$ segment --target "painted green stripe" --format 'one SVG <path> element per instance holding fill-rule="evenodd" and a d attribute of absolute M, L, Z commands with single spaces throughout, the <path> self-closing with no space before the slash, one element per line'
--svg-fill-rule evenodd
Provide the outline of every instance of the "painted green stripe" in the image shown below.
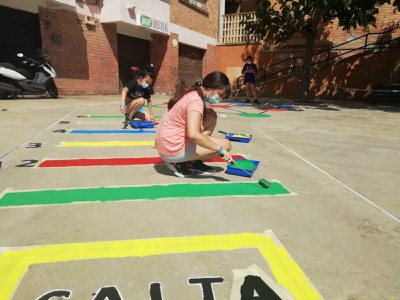
<path fill-rule="evenodd" d="M 288 190 L 279 183 L 271 182 L 270 188 L 263 188 L 256 182 L 248 182 L 246 183 L 225 183 L 203 184 L 183 184 L 161 185 L 121 187 L 107 187 L 59 190 L 48 190 L 13 192 L 5 193 L 0 200 L 0 206 L 16 206 L 33 205 L 62 204 L 78 202 L 110 201 L 131 200 L 158 200 L 168 198 L 189 198 L 212 197 L 243 196 L 256 196 L 279 195 L 291 194 Z"/>
<path fill-rule="evenodd" d="M 240 113 L 239 116 L 247 117 L 256 118 L 270 118 L 271 116 L 271 115 L 256 113 Z"/>
<path fill-rule="evenodd" d="M 87 117 L 92 118 L 125 118 L 125 116 L 123 115 L 90 115 Z"/>

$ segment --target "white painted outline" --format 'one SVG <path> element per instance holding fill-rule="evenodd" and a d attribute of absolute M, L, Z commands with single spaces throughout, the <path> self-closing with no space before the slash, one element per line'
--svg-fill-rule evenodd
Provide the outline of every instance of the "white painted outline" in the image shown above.
<path fill-rule="evenodd" d="M 230 300 L 241 300 L 240 291 L 241 286 L 244 282 L 244 278 L 249 275 L 257 276 L 261 278 L 282 300 L 295 300 L 289 291 L 282 285 L 278 283 L 269 276 L 256 264 L 253 264 L 246 269 L 232 269 L 233 276 L 233 280 L 231 292 Z"/>
<path fill-rule="evenodd" d="M 161 282 L 157 282 L 159 281 L 155 282 L 152 282 L 148 284 L 148 289 L 150 293 L 151 289 L 151 285 L 154 284 L 159 284 L 160 286 L 160 288 L 161 298 L 164 299 L 163 291 Z"/>
<path fill-rule="evenodd" d="M 59 291 L 66 291 L 70 293 L 70 296 L 68 298 L 62 297 L 64 299 L 70 299 L 71 296 L 73 296 L 73 292 L 70 290 L 65 290 L 57 289 L 53 289 L 55 290 L 51 290 L 44 293 L 37 297 L 35 300 L 37 300 L 49 293 Z"/>
<path fill-rule="evenodd" d="M 191 287 L 195 285 L 200 285 L 200 287 L 202 294 L 204 300 L 204 292 L 203 285 L 200 283 L 190 283 L 189 280 L 192 279 L 205 278 L 203 279 L 212 278 L 222 278 L 222 282 L 217 282 L 210 284 L 211 288 L 212 295 L 213 299 L 215 299 L 215 295 L 213 286 L 211 285 L 214 284 L 223 284 L 227 281 L 226 280 L 223 276 L 204 276 L 200 277 L 188 277 L 187 280 L 187 284 L 190 288 Z"/>
<path fill-rule="evenodd" d="M 400 219 L 396 216 L 391 213 L 378 205 L 374 202 L 361 194 L 338 179 L 334 177 L 334 176 L 323 170 L 313 163 L 295 152 L 272 137 L 259 129 L 256 125 L 258 124 L 253 122 L 249 124 L 251 127 L 259 132 L 266 137 L 282 147 L 289 152 L 302 160 L 306 163 L 322 173 L 337 183 L 338 183 L 351 192 L 363 200 L 367 203 L 379 210 L 392 219 L 398 223 L 400 223 Z"/>
<path fill-rule="evenodd" d="M 121 294 L 121 293 L 116 285 L 106 285 L 108 286 L 103 286 L 99 288 L 95 294 L 96 295 L 93 295 L 94 298 L 98 296 L 99 292 L 104 288 L 115 288 L 118 293 L 118 294 L 122 300 L 124 300 L 124 299 Z M 108 297 L 107 298 L 108 300 Z"/>

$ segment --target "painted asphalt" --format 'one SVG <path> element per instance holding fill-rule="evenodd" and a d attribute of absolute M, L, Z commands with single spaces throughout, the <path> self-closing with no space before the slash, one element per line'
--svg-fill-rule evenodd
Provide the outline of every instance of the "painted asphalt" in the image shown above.
<path fill-rule="evenodd" d="M 225 173 L 226 166 L 218 160 L 209 163 L 218 171 L 214 176 L 181 179 L 174 176 L 161 162 L 153 145 L 155 133 L 137 134 L 122 134 L 123 120 L 119 115 L 119 96 L 77 96 L 58 99 L 33 99 L 0 101 L 0 159 L 0 299 L 37 299 L 51 295 L 74 299 L 239 299 L 241 291 L 270 295 L 265 286 L 269 286 L 282 299 L 349 299 L 400 299 L 400 219 L 400 206 L 398 202 L 400 191 L 400 110 L 395 108 L 341 103 L 331 104 L 312 103 L 301 105 L 287 101 L 270 100 L 261 109 L 234 101 L 214 107 L 219 116 L 217 130 L 253 135 L 249 143 L 233 142 L 232 153 L 260 162 L 254 175 L 272 182 L 270 189 L 263 189 L 254 178 L 240 177 Z M 156 115 L 162 115 L 167 97 L 157 95 L 154 99 Z M 70 130 L 78 130 L 79 134 L 72 134 Z"/>

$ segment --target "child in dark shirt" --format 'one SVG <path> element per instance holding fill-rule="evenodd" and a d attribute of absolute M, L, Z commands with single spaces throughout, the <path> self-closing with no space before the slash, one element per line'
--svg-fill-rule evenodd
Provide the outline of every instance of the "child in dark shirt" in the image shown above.
<path fill-rule="evenodd" d="M 122 90 L 121 95 L 121 103 L 120 110 L 127 118 L 129 120 L 136 118 L 147 121 L 155 122 L 151 99 L 151 95 L 150 86 L 152 83 L 154 77 L 154 73 L 146 70 L 140 72 L 139 76 L 130 81 Z M 149 108 L 149 114 L 142 108 L 146 100 Z"/>
<path fill-rule="evenodd" d="M 253 62 L 253 58 L 249 55 L 246 60 L 246 64 L 244 65 L 242 70 L 242 74 L 244 74 L 244 79 L 246 96 L 247 98 L 246 103 L 250 103 L 250 92 L 251 92 L 254 98 L 254 103 L 259 104 L 260 102 L 258 101 L 256 92 L 255 87 L 255 82 L 257 71 L 257 67 Z"/>

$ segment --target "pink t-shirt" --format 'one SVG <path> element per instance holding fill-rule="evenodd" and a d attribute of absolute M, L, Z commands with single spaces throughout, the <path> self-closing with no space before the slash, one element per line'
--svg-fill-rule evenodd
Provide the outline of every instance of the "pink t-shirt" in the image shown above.
<path fill-rule="evenodd" d="M 156 148 L 160 154 L 167 156 L 176 156 L 184 150 L 189 139 L 187 135 L 187 116 L 189 111 L 197 111 L 203 116 L 204 103 L 196 91 L 192 91 L 183 96 L 170 110 L 166 110 L 158 127 L 155 142 Z"/>

